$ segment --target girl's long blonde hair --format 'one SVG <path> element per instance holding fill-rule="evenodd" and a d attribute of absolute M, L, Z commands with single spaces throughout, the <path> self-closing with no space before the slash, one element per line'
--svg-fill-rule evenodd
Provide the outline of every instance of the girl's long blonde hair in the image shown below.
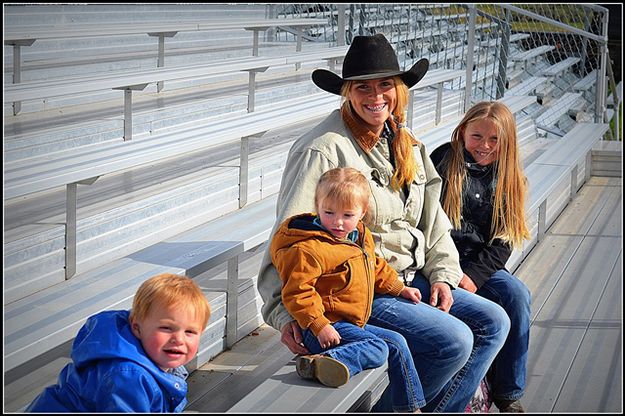
<path fill-rule="evenodd" d="M 455 228 L 459 230 L 462 208 L 462 192 L 466 175 L 463 151 L 464 147 L 464 133 L 468 124 L 480 120 L 487 119 L 493 122 L 497 130 L 498 146 L 498 159 L 495 164 L 497 182 L 493 202 L 493 208 L 491 224 L 491 241 L 497 238 L 507 242 L 514 248 L 520 247 L 524 239 L 530 239 L 530 234 L 526 224 L 525 209 L 525 200 L 527 192 L 527 181 L 522 169 L 518 148 L 515 119 L 508 107 L 499 102 L 480 102 L 468 110 L 460 123 L 453 131 L 451 142 L 451 154 L 447 161 L 447 185 L 443 200 L 443 208 Z"/>
<path fill-rule="evenodd" d="M 395 169 L 391 181 L 391 185 L 393 189 L 398 190 L 405 186 L 409 186 L 415 177 L 417 169 L 416 163 L 413 152 L 413 145 L 415 141 L 412 136 L 405 127 L 406 123 L 406 119 L 405 110 L 409 100 L 409 89 L 398 75 L 391 78 L 394 80 L 396 92 L 396 105 L 391 113 L 396 124 L 395 138 L 392 142 L 392 147 L 395 163 Z M 349 103 L 349 94 L 354 81 L 345 81 L 341 89 L 341 94 L 345 101 L 343 105 L 353 118 L 357 117 Z"/>

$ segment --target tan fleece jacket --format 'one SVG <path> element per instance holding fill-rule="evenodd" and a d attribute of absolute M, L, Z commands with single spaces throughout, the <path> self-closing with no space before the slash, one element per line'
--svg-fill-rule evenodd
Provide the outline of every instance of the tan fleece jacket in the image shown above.
<path fill-rule="evenodd" d="M 358 226 L 359 238 L 356 243 L 335 237 L 330 233 L 313 224 L 315 214 L 300 214 L 285 220 L 275 234 L 271 242 L 270 249 L 272 260 L 283 282 L 282 291 L 282 300 L 287 310 L 297 321 L 300 327 L 310 329 L 316 336 L 323 327 L 340 320 L 347 321 L 362 327 L 367 321 L 370 315 L 374 292 L 398 296 L 405 286 L 398 278 L 397 272 L 389 266 L 385 260 L 375 256 L 375 247 L 372 235 L 361 221 Z"/>
<path fill-rule="evenodd" d="M 390 181 L 393 170 L 390 160 L 388 142 L 381 138 L 365 150 L 343 121 L 338 108 L 310 131 L 295 141 L 289 153 L 283 175 L 278 199 L 276 223 L 272 235 L 286 218 L 299 213 L 314 211 L 314 192 L 320 176 L 329 169 L 346 166 L 358 169 L 368 178 L 372 193 L 368 211 L 371 218 L 365 223 L 373 235 L 377 255 L 385 259 L 395 270 L 400 271 L 410 267 L 420 270 L 431 283 L 444 282 L 456 287 L 461 277 L 458 252 L 450 235 L 451 225 L 439 202 L 442 182 L 423 144 L 415 144 L 413 149 L 418 168 L 416 177 L 410 187 L 408 196 L 391 188 Z M 293 319 L 283 305 L 281 297 L 281 281 L 273 264 L 267 247 L 258 275 L 258 289 L 264 301 L 262 311 L 265 322 L 278 330 Z"/>

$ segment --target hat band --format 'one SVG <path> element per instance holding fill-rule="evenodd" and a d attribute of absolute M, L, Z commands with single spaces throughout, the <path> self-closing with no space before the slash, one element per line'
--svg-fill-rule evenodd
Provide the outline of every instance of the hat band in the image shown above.
<path fill-rule="evenodd" d="M 403 74 L 403 71 L 393 70 L 383 70 L 385 71 L 373 72 L 369 71 L 365 73 L 350 75 L 344 77 L 343 80 L 359 80 L 374 79 L 379 78 L 390 77 Z"/>

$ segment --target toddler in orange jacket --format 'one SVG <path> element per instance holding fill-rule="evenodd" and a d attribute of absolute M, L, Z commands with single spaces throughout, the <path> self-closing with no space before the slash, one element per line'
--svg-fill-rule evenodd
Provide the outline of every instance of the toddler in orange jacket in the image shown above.
<path fill-rule="evenodd" d="M 369 183 L 362 173 L 352 168 L 335 168 L 321 175 L 315 194 L 316 213 L 306 213 L 293 216 L 284 221 L 273 236 L 270 248 L 272 260 L 283 282 L 282 299 L 286 308 L 302 329 L 303 343 L 313 355 L 298 356 L 296 363 L 297 373 L 304 378 L 315 379 L 328 386 L 337 387 L 347 383 L 349 378 L 368 368 L 379 367 L 388 361 L 389 383 L 404 387 L 392 390 L 403 392 L 392 399 L 395 411 L 414 412 L 425 404 L 422 388 L 406 341 L 399 333 L 368 324 L 374 293 L 402 297 L 417 304 L 422 297 L 418 289 L 406 286 L 385 260 L 375 255 L 375 246 L 372 235 L 362 221 L 366 213 L 370 196 Z"/>

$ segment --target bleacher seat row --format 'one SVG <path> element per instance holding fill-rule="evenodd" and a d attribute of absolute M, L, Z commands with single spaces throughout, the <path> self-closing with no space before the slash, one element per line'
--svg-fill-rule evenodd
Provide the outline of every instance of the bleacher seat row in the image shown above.
<path fill-rule="evenodd" d="M 130 122 L 124 132 L 125 142 L 120 137 L 107 141 L 5 162 L 5 201 L 24 199 L 66 186 L 64 231 L 50 231 L 65 249 L 66 281 L 42 288 L 15 275 L 6 280 L 17 286 L 5 287 L 5 381 L 9 399 L 23 407 L 25 384 L 39 388 L 52 383 L 65 361 L 73 337 L 87 317 L 103 309 L 129 308 L 135 289 L 148 277 L 163 272 L 186 274 L 200 281 L 214 309 L 210 327 L 202 337 L 200 352 L 191 369 L 199 366 L 250 332 L 261 315 L 246 298 L 255 296 L 254 278 L 242 277 L 242 263 L 265 245 L 275 218 L 276 183 L 248 201 L 249 148 L 253 137 L 275 129 L 287 129 L 300 123 L 312 123 L 339 106 L 339 98 L 324 94 L 305 94 L 293 100 L 277 99 L 266 109 L 254 109 L 255 75 L 267 68 L 325 61 L 330 66 L 344 55 L 346 47 L 331 47 L 301 52 L 299 35 L 297 53 L 258 57 L 258 31 L 283 24 L 287 19 L 252 23 L 246 28 L 254 30 L 253 56 L 225 59 L 209 64 L 118 71 L 81 78 L 70 76 L 58 80 L 20 82 L 6 87 L 5 102 L 17 103 L 114 88 L 127 91 L 124 120 Z M 145 221 L 144 230 L 154 235 L 148 244 L 112 260 L 76 271 L 77 186 L 94 180 L 138 167 L 153 166 L 201 151 L 217 151 L 217 146 L 240 144 L 239 162 L 229 172 L 238 169 L 240 175 L 223 206 L 215 210 L 217 218 L 205 223 L 180 217 L 180 234 L 165 234 L 156 222 Z M 576 57 L 535 69 L 533 62 L 554 48 L 548 45 L 523 52 L 517 44 L 508 64 L 517 69 L 507 75 L 517 83 L 502 99 L 516 114 L 521 146 L 539 142 L 549 150 L 536 158 L 533 153 L 524 160 L 531 193 L 527 208 L 533 239 L 511 257 L 508 267 L 514 271 L 590 173 L 588 152 L 608 128 L 602 123 L 573 123 L 566 128 L 553 128 L 553 122 L 568 115 L 597 78 L 590 75 L 574 84 L 579 92 L 555 96 L 551 78 L 570 72 Z M 141 89 L 146 83 L 158 83 L 159 94 L 165 81 L 191 80 L 248 71 L 248 112 L 233 112 L 207 123 L 193 121 L 148 135 L 132 137 L 131 89 Z M 329 394 L 326 388 L 298 380 L 292 360 L 281 363 L 278 371 L 246 395 L 230 412 L 291 412 L 296 411 L 341 412 L 366 409 L 388 383 L 384 367 L 362 373 L 346 386 Z M 459 92 L 445 89 L 458 79 L 461 89 L 467 73 L 452 61 L 461 61 L 464 45 L 461 35 L 467 28 L 457 22 L 458 15 L 433 19 L 432 36 L 459 36 L 453 48 L 431 56 L 455 69 L 432 69 L 412 93 L 410 110 L 429 108 L 412 127 L 430 151 L 448 139 L 459 119 L 455 116 L 443 121 L 444 103 L 463 101 Z M 105 28 L 106 33 L 124 31 L 159 34 L 159 67 L 162 66 L 165 30 L 194 32 L 232 24 L 225 19 L 210 26 L 177 24 L 155 28 L 150 23 Z M 31 36 L 9 31 L 4 44 L 14 45 L 14 74 L 19 82 L 20 48 L 37 37 L 69 35 L 60 29 L 31 26 Z M 498 70 L 497 55 L 489 52 L 490 43 L 481 42 L 475 52 L 482 55 L 473 72 L 473 84 L 482 89 Z M 279 177 L 280 163 L 272 160 L 271 170 L 263 163 L 258 176 L 262 182 L 270 175 Z M 420 36 L 421 30 L 412 37 L 399 33 L 397 47 L 414 48 L 413 40 Z M 560 138 L 543 140 L 539 131 L 557 131 Z M 530 35 L 519 33 L 510 35 L 509 43 L 527 39 Z M 11 245 L 20 248 L 30 243 L 17 239 Z M 276 161 L 286 145 L 275 148 Z M 385 22 L 370 23 L 381 31 Z M 109 233 L 125 233 L 123 225 Z M 217 269 L 223 278 L 212 281 Z M 415 98 L 436 97 L 424 103 Z M 18 250 L 11 254 L 16 258 L 23 255 Z M 307 19 L 302 25 L 319 24 Z M 95 35 L 97 25 L 88 25 Z M 541 106 L 543 95 L 549 105 Z M 231 27 L 242 29 L 240 21 Z M 54 222 L 47 218 L 40 223 Z"/>

